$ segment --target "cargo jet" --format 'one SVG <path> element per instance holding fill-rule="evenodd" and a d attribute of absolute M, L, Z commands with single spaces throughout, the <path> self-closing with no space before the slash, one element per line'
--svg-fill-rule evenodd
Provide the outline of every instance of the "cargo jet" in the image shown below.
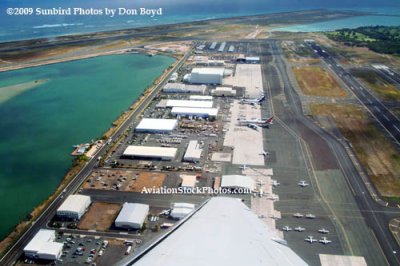
<path fill-rule="evenodd" d="M 241 126 L 257 125 L 259 127 L 268 127 L 273 124 L 273 116 L 270 117 L 265 119 L 238 119 L 238 125 Z"/>
<path fill-rule="evenodd" d="M 240 101 L 241 104 L 247 104 L 254 105 L 261 104 L 265 99 L 265 95 L 261 95 L 260 97 L 256 98 L 244 98 L 241 100 Z"/>

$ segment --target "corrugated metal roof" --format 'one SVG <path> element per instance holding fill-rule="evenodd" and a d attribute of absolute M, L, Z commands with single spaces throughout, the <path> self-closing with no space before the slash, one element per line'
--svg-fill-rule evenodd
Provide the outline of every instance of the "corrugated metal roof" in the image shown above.
<path fill-rule="evenodd" d="M 149 205 L 136 203 L 126 203 L 128 202 L 124 203 L 122 209 L 119 214 L 115 221 L 115 223 L 133 223 L 142 224 L 147 216 L 147 215 L 149 211 Z"/>
<path fill-rule="evenodd" d="M 37 234 L 33 237 L 29 243 L 25 246 L 24 251 L 32 252 L 36 252 L 40 250 L 44 244 L 52 240 L 55 236 L 55 232 L 54 230 L 40 229 Z"/>
<path fill-rule="evenodd" d="M 146 118 L 142 119 L 138 125 L 137 124 L 136 130 L 140 130 L 142 131 L 147 130 L 152 131 L 150 130 L 163 131 L 172 131 L 177 125 L 178 121 L 175 119 L 161 119 Z"/>
<path fill-rule="evenodd" d="M 87 207 L 90 203 L 90 196 L 80 195 L 69 195 L 63 203 L 57 210 L 57 211 L 74 212 L 79 213 Z"/>
<path fill-rule="evenodd" d="M 123 154 L 123 155 L 130 156 L 140 156 L 147 157 L 145 156 L 152 157 L 171 157 L 171 158 L 175 157 L 177 150 L 177 148 L 165 147 L 145 146 L 141 146 L 129 145 L 125 150 Z"/>
<path fill-rule="evenodd" d="M 254 266 L 277 265 L 285 266 L 290 265 L 302 266 L 307 264 L 292 250 L 288 247 L 273 240 L 277 237 L 273 229 L 269 228 L 245 205 L 238 199 L 223 197 L 217 197 L 212 199 L 179 228 L 142 257 L 134 264 L 141 266 L 178 266 L 191 264 L 191 266 L 216 265 L 228 265 L 235 266 L 250 265 Z"/>
<path fill-rule="evenodd" d="M 255 182 L 251 177 L 243 175 L 223 175 L 222 178 L 221 187 L 227 187 L 227 188 L 231 187 L 231 188 L 235 187 L 240 188 L 247 188 L 251 190 L 254 190 L 255 186 Z"/>
<path fill-rule="evenodd" d="M 191 140 L 187 148 L 184 156 L 184 160 L 197 160 L 201 158 L 201 156 L 203 149 L 200 148 L 197 140 Z"/>
<path fill-rule="evenodd" d="M 200 115 L 217 116 L 218 112 L 218 108 L 197 108 L 179 107 L 173 107 L 171 111 L 172 114 L 179 115 Z"/>
<path fill-rule="evenodd" d="M 225 68 L 193 68 L 191 73 L 194 74 L 212 74 L 219 75 L 223 76 Z"/>
<path fill-rule="evenodd" d="M 208 101 L 190 100 L 167 100 L 166 105 L 166 107 L 184 107 L 203 108 L 212 108 L 213 104 L 213 102 L 212 101 Z"/>

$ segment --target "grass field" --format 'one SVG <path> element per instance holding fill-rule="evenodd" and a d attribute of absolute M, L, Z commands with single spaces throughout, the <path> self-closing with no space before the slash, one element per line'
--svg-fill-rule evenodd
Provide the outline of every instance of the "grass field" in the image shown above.
<path fill-rule="evenodd" d="M 314 115 L 330 115 L 335 120 L 336 124 L 346 138 L 350 141 L 357 156 L 363 166 L 367 171 L 372 181 L 382 196 L 390 198 L 400 195 L 400 154 L 392 144 L 385 136 L 375 125 L 368 121 L 368 118 L 364 110 L 358 107 L 347 105 L 319 104 L 311 104 L 311 110 Z"/>
<path fill-rule="evenodd" d="M 294 67 L 293 71 L 295 75 L 301 89 L 305 95 L 315 96 L 334 97 L 345 97 L 347 94 L 339 85 L 327 71 L 320 67 L 312 66 L 314 67 Z"/>
<path fill-rule="evenodd" d="M 351 71 L 353 75 L 361 79 L 361 80 L 367 84 L 367 86 L 373 90 L 384 100 L 400 101 L 400 90 L 397 89 L 394 85 L 387 82 L 376 73 L 374 71 L 362 69 L 354 69 Z"/>

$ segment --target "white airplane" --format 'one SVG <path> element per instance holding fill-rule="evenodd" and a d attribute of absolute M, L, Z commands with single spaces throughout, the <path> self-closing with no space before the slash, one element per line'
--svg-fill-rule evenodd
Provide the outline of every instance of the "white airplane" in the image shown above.
<path fill-rule="evenodd" d="M 263 151 L 258 155 L 263 155 L 265 157 L 269 156 L 269 152 Z"/>
<path fill-rule="evenodd" d="M 277 195 L 273 194 L 271 195 L 270 195 L 266 198 L 274 201 L 278 201 L 279 199 L 279 197 Z"/>
<path fill-rule="evenodd" d="M 307 236 L 309 237 L 305 238 L 305 241 L 309 242 L 311 244 L 318 241 L 319 240 L 314 239 L 313 236 Z"/>
<path fill-rule="evenodd" d="M 276 187 L 280 185 L 280 183 L 279 182 L 275 180 L 271 180 L 273 188 L 274 187 Z"/>
<path fill-rule="evenodd" d="M 280 217 L 273 215 L 271 215 L 270 218 L 276 220 L 280 219 Z"/>
<path fill-rule="evenodd" d="M 325 245 L 331 243 L 332 241 L 327 239 L 327 237 L 323 237 L 320 241 L 319 239 L 319 242 L 324 244 Z"/>
<path fill-rule="evenodd" d="M 247 168 L 247 166 L 245 164 L 241 166 L 240 165 L 239 169 L 246 170 Z"/>
<path fill-rule="evenodd" d="M 260 127 L 268 127 L 268 126 L 273 124 L 273 116 L 272 116 L 268 118 L 258 119 L 253 119 L 239 118 L 238 121 L 238 125 L 241 126 L 247 126 L 250 124 L 254 124 Z"/>
<path fill-rule="evenodd" d="M 258 131 L 259 127 L 258 125 L 252 123 L 248 123 L 250 124 L 247 124 L 247 128 L 248 127 L 257 131 Z"/>
<path fill-rule="evenodd" d="M 298 186 L 305 187 L 309 186 L 309 185 L 306 181 L 302 180 L 298 182 Z"/>
<path fill-rule="evenodd" d="M 284 231 L 288 232 L 294 230 L 292 228 L 288 226 L 285 226 L 281 229 Z"/>
<path fill-rule="evenodd" d="M 295 213 L 294 212 L 293 217 L 298 218 L 302 218 L 304 215 L 300 213 Z"/>
<path fill-rule="evenodd" d="M 305 230 L 305 228 L 303 227 L 297 226 L 299 227 L 295 227 L 294 230 L 300 232 L 306 231 Z"/>
<path fill-rule="evenodd" d="M 239 102 L 242 104 L 247 104 L 254 105 L 261 104 L 261 102 L 265 100 L 265 95 L 261 95 L 260 97 L 256 98 L 244 98 Z"/>
<path fill-rule="evenodd" d="M 324 234 L 328 234 L 329 232 L 330 231 L 324 228 L 322 228 L 318 230 L 318 232 Z"/>
<path fill-rule="evenodd" d="M 314 219 L 317 217 L 313 214 L 308 214 L 307 213 L 306 218 L 310 219 Z"/>

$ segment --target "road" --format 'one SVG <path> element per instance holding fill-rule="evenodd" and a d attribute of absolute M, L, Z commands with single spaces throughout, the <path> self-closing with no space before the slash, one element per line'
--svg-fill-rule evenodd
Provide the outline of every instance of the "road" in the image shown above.
<path fill-rule="evenodd" d="M 364 87 L 349 73 L 342 67 L 338 64 L 334 57 L 327 52 L 321 46 L 316 43 L 309 43 L 309 45 L 323 60 L 329 67 L 344 83 L 354 94 L 357 99 L 365 106 L 370 113 L 387 132 L 394 140 L 400 147 L 400 123 L 399 119 L 395 116 L 383 105 L 381 101 L 372 95 L 369 90 Z"/>
<path fill-rule="evenodd" d="M 374 67 L 373 69 L 381 75 L 384 79 L 390 83 L 395 85 L 399 90 L 400 88 L 400 74 L 399 74 L 391 69 L 387 68 Z"/>
<path fill-rule="evenodd" d="M 70 182 L 62 193 L 58 195 L 55 199 L 32 225 L 18 240 L 0 260 L 0 265 L 13 265 L 16 261 L 23 253 L 23 249 L 33 237 L 40 229 L 45 227 L 47 222 L 55 215 L 57 208 L 61 205 L 64 200 L 64 198 L 74 193 L 78 189 L 85 179 L 93 170 L 96 166 L 98 156 L 104 156 L 109 145 L 103 145 L 93 157 Z M 168 80 L 171 74 L 177 70 L 187 59 L 190 56 L 191 48 L 180 61 L 172 68 L 170 72 L 157 86 L 150 94 L 132 114 L 111 137 L 113 139 L 118 139 L 127 129 L 130 125 L 163 87 Z"/>
<path fill-rule="evenodd" d="M 293 114 L 291 121 L 287 121 L 289 125 L 298 123 L 303 125 L 306 129 L 317 134 L 320 137 L 329 145 L 330 149 L 335 155 L 341 170 L 346 178 L 353 193 L 358 206 L 362 213 L 367 223 L 373 231 L 384 253 L 387 260 L 390 265 L 400 265 L 400 258 L 398 254 L 394 254 L 393 251 L 399 251 L 399 247 L 388 227 L 388 223 L 392 218 L 400 216 L 400 211 L 396 208 L 392 208 L 384 207 L 375 202 L 369 193 L 363 181 L 342 144 L 337 139 L 303 115 L 300 98 L 290 81 L 285 63 L 282 58 L 283 54 L 275 40 L 269 40 L 272 51 L 279 74 L 282 79 L 283 87 L 287 100 Z M 346 81 L 360 89 L 360 85 L 353 78 L 349 77 Z M 301 136 L 300 127 L 295 126 L 291 127 L 297 134 Z M 332 65 L 334 61 L 327 55 L 325 56 Z M 374 103 L 380 104 L 375 98 Z M 400 137 L 400 135 L 395 136 Z"/>

